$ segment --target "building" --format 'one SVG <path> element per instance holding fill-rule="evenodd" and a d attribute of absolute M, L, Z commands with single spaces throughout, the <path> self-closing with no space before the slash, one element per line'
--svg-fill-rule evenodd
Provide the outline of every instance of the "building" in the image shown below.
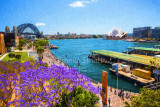
<path fill-rule="evenodd" d="M 58 31 L 57 33 L 58 37 L 60 34 Z"/>
<path fill-rule="evenodd" d="M 118 34 L 119 34 L 118 30 L 115 28 L 113 28 L 109 33 L 108 31 L 108 35 L 114 37 Z"/>
<path fill-rule="evenodd" d="M 70 32 L 68 32 L 68 36 L 70 36 Z"/>
<path fill-rule="evenodd" d="M 10 47 L 20 46 L 19 45 L 19 37 L 21 36 L 16 36 L 15 33 L 10 33 L 0 32 L 0 54 L 5 54 L 5 52 L 10 51 Z"/>
<path fill-rule="evenodd" d="M 155 27 L 155 29 L 151 29 L 151 38 L 160 38 L 160 27 Z"/>
<path fill-rule="evenodd" d="M 106 35 L 104 39 L 111 40 L 121 40 L 126 38 L 127 37 L 127 33 L 125 32 L 123 32 L 123 30 L 118 31 L 116 28 L 113 28 L 109 33 L 108 31 L 108 35 Z"/>
<path fill-rule="evenodd" d="M 5 49 L 4 38 L 4 34 L 0 32 L 0 54 L 5 54 Z"/>
<path fill-rule="evenodd" d="M 150 38 L 151 36 L 151 27 L 141 27 L 137 28 L 133 28 L 133 38 Z"/>

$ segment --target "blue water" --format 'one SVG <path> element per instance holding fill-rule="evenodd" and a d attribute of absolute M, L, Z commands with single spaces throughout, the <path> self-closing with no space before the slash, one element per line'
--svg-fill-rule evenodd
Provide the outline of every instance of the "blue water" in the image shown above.
<path fill-rule="evenodd" d="M 112 40 L 94 39 L 65 39 L 63 40 L 50 40 L 50 43 L 59 47 L 59 49 L 51 49 L 52 53 L 54 54 L 60 59 L 64 62 L 71 67 L 77 68 L 79 71 L 80 72 L 94 80 L 100 82 L 102 82 L 102 70 L 109 71 L 109 67 L 110 68 L 112 67 L 109 65 L 98 63 L 96 63 L 92 60 L 88 58 L 89 51 L 96 50 L 106 50 L 118 52 L 126 51 L 127 49 L 127 47 L 155 47 L 153 46 L 158 44 L 156 43 L 139 43 L 127 42 L 120 40 Z M 134 84 L 119 78 L 119 85 L 118 87 L 122 89 L 134 92 L 139 92 L 140 87 L 135 87 Z M 109 72 L 108 75 L 108 84 L 109 86 L 116 87 L 117 85 L 117 78 Z M 78 66 L 78 59 L 80 62 L 80 66 Z"/>

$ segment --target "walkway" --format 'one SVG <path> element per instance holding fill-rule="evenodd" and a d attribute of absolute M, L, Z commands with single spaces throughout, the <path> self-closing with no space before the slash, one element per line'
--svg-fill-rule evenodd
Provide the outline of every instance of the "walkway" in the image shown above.
<path fill-rule="evenodd" d="M 126 95 L 127 92 L 130 96 L 137 95 L 139 94 L 137 93 L 133 93 L 128 91 L 124 91 L 124 100 L 121 98 L 116 94 L 117 95 L 114 94 L 115 88 L 112 88 L 112 92 L 111 93 L 110 86 L 108 86 L 107 99 L 107 101 L 110 97 L 111 101 L 111 102 L 110 106 L 113 107 L 125 107 L 125 101 L 129 102 L 130 104 L 131 101 L 129 97 L 127 100 Z M 99 107 L 103 107 L 102 101 L 102 97 L 99 95 L 100 100 L 99 103 Z M 97 84 L 93 83 L 92 84 L 97 87 L 98 86 L 102 88 L 102 84 L 100 83 Z M 119 89 L 118 93 L 120 91 Z M 108 105 L 107 107 L 109 107 Z"/>
<path fill-rule="evenodd" d="M 7 54 L 9 53 L 5 53 L 1 58 L 0 56 L 0 62 Z"/>
<path fill-rule="evenodd" d="M 48 64 L 48 66 L 51 66 L 53 64 L 58 65 L 67 66 L 67 65 L 58 59 L 55 57 L 57 56 L 55 56 L 51 53 L 49 49 L 45 49 L 45 50 L 42 55 L 43 55 L 42 62 L 43 60 L 43 62 Z"/>

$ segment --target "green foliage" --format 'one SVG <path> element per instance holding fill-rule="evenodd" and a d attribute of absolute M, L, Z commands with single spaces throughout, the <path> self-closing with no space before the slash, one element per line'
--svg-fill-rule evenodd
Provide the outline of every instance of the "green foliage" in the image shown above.
<path fill-rule="evenodd" d="M 79 86 L 75 88 L 74 89 L 72 92 L 68 93 L 66 92 L 62 93 L 60 104 L 58 104 L 55 106 L 62 107 L 66 107 L 70 106 L 73 107 L 71 106 L 76 107 L 95 107 L 97 106 L 96 103 L 99 99 L 96 95 L 92 93 L 87 90 L 86 91 L 83 87 Z"/>
<path fill-rule="evenodd" d="M 125 102 L 125 107 L 131 107 L 129 103 L 126 101 Z"/>
<path fill-rule="evenodd" d="M 140 40 L 140 38 L 133 38 L 136 40 Z"/>
<path fill-rule="evenodd" d="M 49 80 L 50 86 L 54 89 L 55 88 L 59 90 L 63 89 L 62 86 L 63 85 L 60 85 L 56 80 L 55 82 L 53 77 L 52 79 Z M 54 81 L 54 82 L 53 83 L 53 81 Z"/>
<path fill-rule="evenodd" d="M 44 48 L 42 46 L 38 46 L 37 51 L 38 54 L 42 54 L 44 52 Z"/>
<path fill-rule="evenodd" d="M 38 47 L 39 46 L 45 46 L 50 43 L 49 42 L 48 40 L 40 39 L 41 40 L 37 40 L 34 44 L 34 46 Z"/>
<path fill-rule="evenodd" d="M 48 39 L 47 36 L 42 37 L 46 40 Z"/>
<path fill-rule="evenodd" d="M 150 59 L 150 64 L 158 68 L 160 68 L 160 62 L 159 64 L 160 60 L 156 58 L 152 58 L 154 59 Z"/>
<path fill-rule="evenodd" d="M 46 63 L 43 65 L 48 68 L 48 64 Z"/>
<path fill-rule="evenodd" d="M 26 40 L 24 40 L 20 39 L 19 42 L 19 50 L 23 50 L 22 46 L 23 47 L 26 43 Z"/>
<path fill-rule="evenodd" d="M 132 101 L 130 105 L 132 107 L 160 107 L 160 89 L 158 90 L 148 90 L 144 88 L 141 89 L 141 94 L 137 96 L 134 96 Z M 126 104 L 128 104 L 127 102 Z"/>
<path fill-rule="evenodd" d="M 11 58 L 15 57 L 15 54 L 13 53 L 9 53 L 9 58 Z"/>
<path fill-rule="evenodd" d="M 21 47 L 26 44 L 26 40 L 24 40 L 20 39 L 19 42 L 19 47 Z"/>
<path fill-rule="evenodd" d="M 31 48 L 33 44 L 31 42 L 30 45 L 29 44 L 28 49 L 30 49 Z"/>
<path fill-rule="evenodd" d="M 22 46 L 19 46 L 19 50 L 22 51 L 23 50 Z"/>
<path fill-rule="evenodd" d="M 42 46 L 38 46 L 37 51 L 37 52 L 39 55 L 39 59 L 41 62 L 42 58 L 42 53 L 44 52 L 44 48 Z"/>
<path fill-rule="evenodd" d="M 21 59 L 21 55 L 16 55 L 15 58 L 19 60 Z"/>

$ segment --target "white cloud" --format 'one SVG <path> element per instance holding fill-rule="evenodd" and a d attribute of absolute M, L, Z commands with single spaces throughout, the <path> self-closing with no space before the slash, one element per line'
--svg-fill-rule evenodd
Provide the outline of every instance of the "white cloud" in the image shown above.
<path fill-rule="evenodd" d="M 91 3 L 88 1 L 76 1 L 70 4 L 69 5 L 69 6 L 74 7 L 85 7 L 86 2 L 87 3 Z"/>
<path fill-rule="evenodd" d="M 99 0 L 90 0 L 93 2 L 97 1 Z"/>
<path fill-rule="evenodd" d="M 34 25 L 39 26 L 45 26 L 47 24 L 43 23 L 37 23 Z"/>

